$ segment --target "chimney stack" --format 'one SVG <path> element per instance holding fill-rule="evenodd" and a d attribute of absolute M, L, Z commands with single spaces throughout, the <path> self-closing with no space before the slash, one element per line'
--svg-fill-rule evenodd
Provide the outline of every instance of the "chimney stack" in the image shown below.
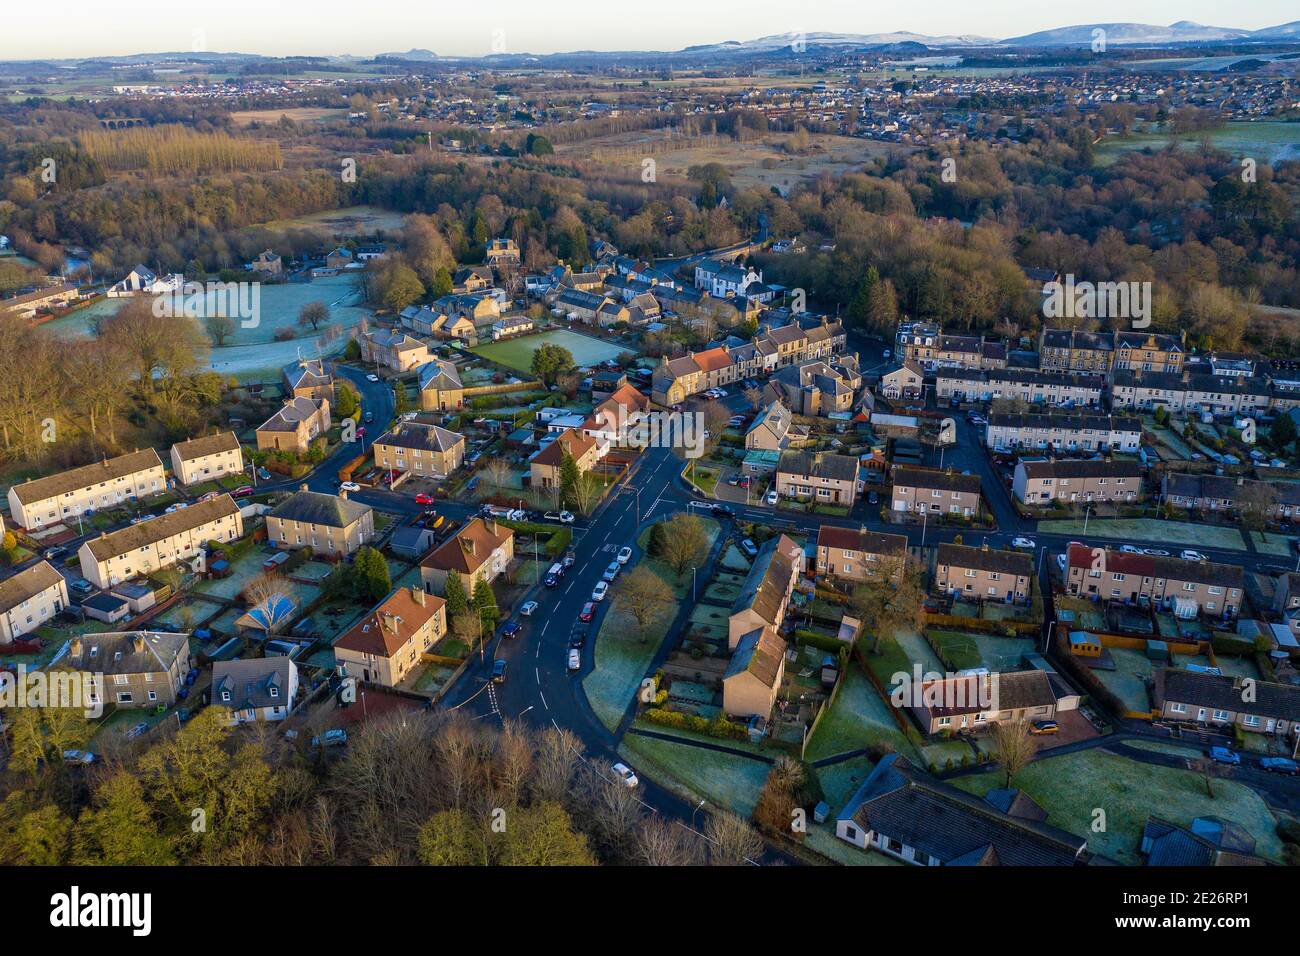
<path fill-rule="evenodd" d="M 423 589 L 419 587 L 412 586 L 410 589 L 411 597 L 415 604 L 422 607 L 426 606 L 426 595 Z"/>

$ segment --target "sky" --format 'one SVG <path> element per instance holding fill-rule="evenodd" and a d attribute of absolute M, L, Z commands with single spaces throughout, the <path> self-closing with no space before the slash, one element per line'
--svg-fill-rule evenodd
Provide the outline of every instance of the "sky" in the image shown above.
<path fill-rule="evenodd" d="M 6 5 L 0 59 L 66 58 L 171 51 L 243 52 L 270 55 L 369 55 L 420 48 L 444 55 L 477 56 L 493 52 L 542 53 L 581 50 L 676 50 L 686 46 L 780 34 L 820 32 L 868 33 L 906 31 L 930 35 L 967 34 L 1001 38 L 1079 23 L 1130 22 L 1165 24 L 1185 19 L 1213 26 L 1254 29 L 1285 23 L 1300 16 L 1294 0 L 1107 0 L 1063 0 L 1050 4 L 1031 4 L 1024 0 L 933 0 L 912 4 L 869 0 L 606 0 L 306 0 L 207 0 L 64 0 L 52 3 L 14 2 Z"/>

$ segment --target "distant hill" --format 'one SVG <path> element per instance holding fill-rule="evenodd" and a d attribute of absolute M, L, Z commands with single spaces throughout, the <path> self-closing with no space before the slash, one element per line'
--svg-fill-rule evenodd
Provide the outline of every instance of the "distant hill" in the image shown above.
<path fill-rule="evenodd" d="M 1024 47 L 1091 46 L 1096 29 L 1104 30 L 1107 45 L 1159 45 L 1229 41 L 1250 38 L 1253 34 L 1247 30 L 1207 26 L 1188 21 L 1180 21 L 1166 26 L 1136 23 L 1097 23 L 1066 26 L 1002 40 L 1003 45 Z"/>

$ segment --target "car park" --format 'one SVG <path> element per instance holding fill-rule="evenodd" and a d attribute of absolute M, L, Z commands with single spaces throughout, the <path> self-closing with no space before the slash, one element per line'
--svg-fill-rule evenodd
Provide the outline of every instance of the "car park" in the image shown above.
<path fill-rule="evenodd" d="M 624 565 L 628 563 L 633 554 L 632 548 L 629 546 L 624 546 L 617 554 L 616 558 L 618 565 Z"/>
<path fill-rule="evenodd" d="M 326 731 L 323 735 L 312 737 L 311 746 L 315 748 L 339 746 L 347 743 L 348 737 L 346 730 L 341 728 L 337 728 Z"/>
<path fill-rule="evenodd" d="M 1207 560 L 1206 556 L 1200 552 L 1189 549 L 1184 549 L 1179 555 L 1182 560 L 1203 562 Z"/>
<path fill-rule="evenodd" d="M 629 788 L 635 788 L 639 782 L 637 777 L 630 767 L 621 762 L 613 764 L 611 769 L 620 781 Z"/>
<path fill-rule="evenodd" d="M 1265 757 L 1260 759 L 1260 768 L 1268 772 L 1279 773 L 1294 776 L 1300 773 L 1300 767 L 1294 759 L 1283 757 Z"/>
<path fill-rule="evenodd" d="M 1230 765 L 1239 765 L 1241 762 L 1240 754 L 1228 747 L 1217 746 L 1210 748 L 1209 753 L 1210 758 L 1215 762 Z"/>
<path fill-rule="evenodd" d="M 520 608 L 520 614 L 523 616 L 532 616 L 539 607 L 538 601 L 530 600 L 523 603 Z"/>
<path fill-rule="evenodd" d="M 493 683 L 504 683 L 506 679 L 506 674 L 508 663 L 505 659 L 498 659 L 494 660 L 491 675 L 491 679 Z"/>
<path fill-rule="evenodd" d="M 570 672 L 579 670 L 581 667 L 581 651 L 577 648 L 569 648 L 567 655 L 567 668 Z"/>
<path fill-rule="evenodd" d="M 603 580 L 597 583 L 592 593 L 592 601 L 596 602 L 600 602 L 604 600 L 607 594 L 609 587 L 609 583 Z"/>
<path fill-rule="evenodd" d="M 585 623 L 591 622 L 594 616 L 596 605 L 594 601 L 588 601 L 583 607 L 579 615 L 579 620 Z"/>

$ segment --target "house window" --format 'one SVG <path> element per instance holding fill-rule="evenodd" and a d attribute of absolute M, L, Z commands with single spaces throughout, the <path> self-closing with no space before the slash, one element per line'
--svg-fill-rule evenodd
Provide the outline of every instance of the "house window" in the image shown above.
<path fill-rule="evenodd" d="M 1187 713 L 1187 705 L 1180 703 L 1173 703 L 1170 708 L 1171 713 L 1182 714 Z"/>
<path fill-rule="evenodd" d="M 1226 721 L 1230 718 L 1228 712 L 1223 710 L 1215 709 L 1212 714 L 1212 719 L 1216 721 Z"/>

